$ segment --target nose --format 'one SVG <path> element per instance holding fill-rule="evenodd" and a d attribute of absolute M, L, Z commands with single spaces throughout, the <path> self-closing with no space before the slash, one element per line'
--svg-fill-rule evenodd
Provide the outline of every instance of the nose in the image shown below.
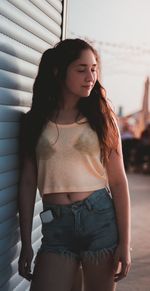
<path fill-rule="evenodd" d="M 90 70 L 88 70 L 86 76 L 86 81 L 91 82 L 95 81 L 94 80 L 94 75 L 92 71 Z"/>

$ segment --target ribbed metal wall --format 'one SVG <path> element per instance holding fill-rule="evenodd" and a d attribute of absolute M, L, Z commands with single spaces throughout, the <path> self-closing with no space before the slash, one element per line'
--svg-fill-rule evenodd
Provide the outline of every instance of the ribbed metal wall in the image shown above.
<path fill-rule="evenodd" d="M 0 290 L 5 291 L 13 290 L 22 291 L 27 290 L 29 286 L 27 281 L 22 279 L 18 274 L 18 258 L 20 250 L 20 245 L 17 208 L 16 198 L 17 194 L 18 172 L 18 142 L 19 122 L 20 114 L 29 110 L 31 104 L 32 92 L 32 88 L 41 55 L 45 50 L 53 45 L 60 40 L 62 33 L 62 20 L 63 2 L 58 0 L 5 0 L 0 0 L 0 10 L 1 14 L 0 19 L 0 112 Z M 38 248 L 40 241 L 40 225 L 39 212 L 41 209 L 41 201 L 37 193 L 32 235 L 33 245 L 35 252 Z"/>

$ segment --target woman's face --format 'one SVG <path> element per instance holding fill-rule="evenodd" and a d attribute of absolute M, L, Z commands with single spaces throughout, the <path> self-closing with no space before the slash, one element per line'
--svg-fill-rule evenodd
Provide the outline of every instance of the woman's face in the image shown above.
<path fill-rule="evenodd" d="M 87 49 L 82 51 L 80 57 L 69 65 L 67 69 L 67 71 L 65 81 L 63 88 L 63 94 L 65 98 L 65 94 L 74 96 L 74 97 L 78 99 L 82 97 L 87 97 L 90 95 L 91 91 L 94 86 L 97 79 L 97 63 L 96 58 L 94 54 L 90 49 Z"/>

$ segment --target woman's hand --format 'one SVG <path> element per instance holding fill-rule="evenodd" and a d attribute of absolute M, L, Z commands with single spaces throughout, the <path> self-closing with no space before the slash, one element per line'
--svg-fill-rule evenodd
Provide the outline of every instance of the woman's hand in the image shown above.
<path fill-rule="evenodd" d="M 130 252 L 131 250 L 129 246 L 127 245 L 122 245 L 120 243 L 116 249 L 114 256 L 114 265 L 115 279 L 114 281 L 116 282 L 122 279 L 127 276 L 128 273 L 130 269 L 131 263 L 131 257 Z"/>
<path fill-rule="evenodd" d="M 18 263 L 19 271 L 19 275 L 20 275 L 29 281 L 32 279 L 31 269 L 31 265 L 32 261 L 34 255 L 33 250 L 31 246 L 26 247 L 22 246 L 22 247 L 19 260 Z"/>

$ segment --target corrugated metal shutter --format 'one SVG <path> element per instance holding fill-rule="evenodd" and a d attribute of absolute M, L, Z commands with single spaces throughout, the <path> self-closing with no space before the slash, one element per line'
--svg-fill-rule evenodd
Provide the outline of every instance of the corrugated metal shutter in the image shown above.
<path fill-rule="evenodd" d="M 0 23 L 0 28 L 1 32 L 0 39 L 0 45 L 1 49 L 0 54 L 0 290 L 6 291 L 11 290 L 23 291 L 28 289 L 29 285 L 27 281 L 22 279 L 18 274 L 18 257 L 20 250 L 19 232 L 16 200 L 18 176 L 18 143 L 19 119 L 21 112 L 28 111 L 31 103 L 33 82 L 36 75 L 39 62 L 41 55 L 45 50 L 53 45 L 60 40 L 62 33 L 62 11 L 67 2 L 63 2 L 60 0 L 7 0 L 0 0 L 0 7 L 1 14 Z M 34 250 L 36 251 L 40 242 L 40 221 L 38 213 L 41 209 L 41 203 L 38 193 L 37 195 L 33 226 L 33 230 L 32 237 Z"/>

